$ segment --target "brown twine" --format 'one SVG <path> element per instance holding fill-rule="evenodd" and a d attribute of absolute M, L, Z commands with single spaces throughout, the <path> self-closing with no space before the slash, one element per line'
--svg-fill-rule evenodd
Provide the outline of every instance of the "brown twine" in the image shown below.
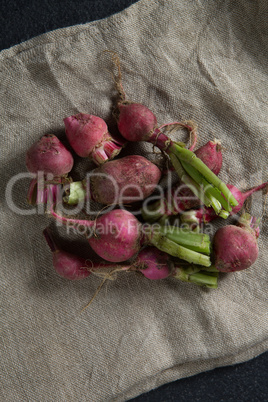
<path fill-rule="evenodd" d="M 106 266 L 95 268 L 93 266 L 91 270 L 90 268 L 90 272 L 97 277 L 113 281 L 113 279 L 114 281 L 117 277 L 116 273 L 121 272 L 128 272 L 131 268 L 132 267 L 131 265 L 127 266 L 123 265 L 124 266 L 116 265 L 116 267 L 112 269 L 111 269 L 108 267 L 104 267 Z M 105 270 L 106 268 L 106 272 Z"/>
<path fill-rule="evenodd" d="M 187 129 L 189 133 L 190 139 L 190 143 L 189 147 L 195 146 L 198 140 L 197 131 L 197 124 L 194 122 L 190 120 L 186 120 L 182 122 L 176 122 L 168 124 L 165 124 L 159 127 L 160 130 L 164 129 L 166 131 L 170 134 L 171 133 L 177 131 L 179 126 L 179 129 Z M 188 127 L 185 126 L 190 126 Z"/>
<path fill-rule="evenodd" d="M 87 305 L 82 308 L 80 312 L 81 313 L 87 309 L 91 304 L 98 294 L 103 286 L 106 280 L 106 278 L 104 278 L 100 285 L 98 287 L 96 291 L 93 296 L 87 304 Z"/>
<path fill-rule="evenodd" d="M 90 271 L 93 274 L 101 278 L 103 278 L 102 282 L 100 284 L 92 297 L 88 303 L 81 309 L 80 313 L 81 313 L 87 309 L 92 303 L 101 290 L 103 286 L 107 280 L 115 280 L 116 278 L 115 273 L 120 271 L 122 272 L 123 271 L 128 272 L 128 269 L 123 269 L 123 267 L 120 267 L 119 269 L 118 265 L 116 268 L 108 272 L 96 272 L 93 267 Z M 131 267 L 130 265 L 129 270 Z M 96 270 L 98 269 L 97 267 Z"/>

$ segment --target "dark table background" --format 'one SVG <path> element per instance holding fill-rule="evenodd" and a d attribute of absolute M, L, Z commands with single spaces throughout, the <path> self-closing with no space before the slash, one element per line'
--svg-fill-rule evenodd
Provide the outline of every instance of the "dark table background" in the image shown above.
<path fill-rule="evenodd" d="M 5 49 L 41 34 L 55 29 L 88 22 L 107 17 L 112 14 L 116 13 L 137 2 L 136 0 L 36 0 L 1 0 L 0 27 L 0 50 Z M 244 363 L 216 369 L 164 385 L 155 390 L 151 391 L 132 400 L 136 402 L 154 402 L 160 401 L 164 402 L 177 401 L 184 402 L 207 401 L 247 401 L 251 402 L 268 401 L 268 352 Z"/>

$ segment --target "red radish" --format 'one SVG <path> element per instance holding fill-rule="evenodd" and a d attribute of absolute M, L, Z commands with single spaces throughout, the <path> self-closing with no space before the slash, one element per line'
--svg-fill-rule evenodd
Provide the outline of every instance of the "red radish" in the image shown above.
<path fill-rule="evenodd" d="M 242 208 L 246 199 L 254 193 L 254 192 L 259 191 L 265 188 L 266 186 L 268 190 L 268 182 L 265 182 L 247 191 L 243 192 L 242 192 L 234 186 L 229 184 L 227 186 L 230 190 L 233 195 L 234 195 L 238 202 L 238 205 L 232 208 L 232 212 L 230 213 L 234 214 L 238 213 Z"/>
<path fill-rule="evenodd" d="M 219 217 L 212 208 L 203 207 L 196 210 L 191 210 L 184 212 L 181 216 L 181 221 L 185 223 L 193 223 L 199 225 L 203 223 L 208 223 Z M 231 216 L 237 214 L 242 208 L 247 198 L 251 196 L 254 192 L 259 191 L 267 187 L 268 190 L 268 181 L 247 191 L 242 192 L 236 187 L 228 183 L 227 186 L 238 201 L 238 205 L 231 210 Z"/>
<path fill-rule="evenodd" d="M 211 264 L 208 251 L 210 245 L 209 240 L 206 235 L 189 232 L 185 233 L 177 228 L 172 227 L 163 229 L 159 226 L 142 225 L 132 213 L 126 210 L 116 209 L 110 211 L 98 217 L 94 221 L 66 218 L 59 215 L 51 208 L 51 215 L 58 221 L 64 224 L 72 225 L 74 227 L 83 226 L 83 228 L 88 230 L 88 241 L 93 250 L 102 258 L 108 261 L 115 262 L 120 262 L 125 261 L 131 258 L 139 252 L 142 246 L 150 244 L 167 253 L 174 256 L 199 265 L 210 266 Z"/>
<path fill-rule="evenodd" d="M 90 157 L 98 166 L 106 161 L 112 159 L 120 152 L 125 142 L 126 141 L 113 138 L 109 132 L 107 125 L 103 119 L 97 116 L 83 113 L 79 113 L 79 114 L 67 117 L 64 120 L 66 135 L 71 146 L 78 155 L 82 157 Z"/>
<path fill-rule="evenodd" d="M 29 172 L 33 173 L 37 173 L 42 170 L 46 176 L 49 173 L 56 177 L 66 176 L 71 171 L 74 162 L 71 154 L 56 136 L 52 134 L 48 134 L 43 136 L 40 140 L 32 145 L 29 149 L 26 154 L 26 165 Z"/>
<path fill-rule="evenodd" d="M 52 134 L 43 135 L 40 140 L 33 144 L 26 153 L 26 164 L 28 171 L 37 175 L 37 177 L 32 180 L 30 184 L 27 196 L 28 203 L 33 204 L 46 203 L 50 199 L 55 202 L 59 191 L 58 184 L 68 182 L 67 176 L 73 166 L 74 161 L 72 155 L 56 136 Z"/>
<path fill-rule="evenodd" d="M 98 218 L 94 227 L 94 235 L 88 239 L 91 248 L 101 257 L 108 261 L 118 262 L 125 261 L 133 257 L 140 249 L 141 237 L 141 231 L 140 224 L 133 214 L 125 210 L 116 209 L 103 215 Z"/>
<path fill-rule="evenodd" d="M 50 232 L 47 227 L 43 232 L 46 241 L 49 247 L 53 254 L 53 265 L 56 272 L 62 277 L 71 280 L 76 280 L 83 279 L 89 276 L 90 272 L 88 268 L 86 260 L 73 254 L 60 250 L 54 241 Z"/>
<path fill-rule="evenodd" d="M 118 128 L 122 136 L 129 141 L 137 142 L 140 141 L 150 141 L 152 133 L 156 130 L 157 126 L 157 120 L 155 115 L 145 106 L 141 104 L 135 103 L 130 103 L 124 104 L 122 103 L 118 105 L 120 113 L 118 123 Z"/>
<path fill-rule="evenodd" d="M 256 238 L 258 237 L 259 231 L 258 231 L 256 219 L 251 217 L 248 213 L 241 216 L 238 225 L 240 226 L 228 225 L 218 229 L 214 237 L 213 246 L 215 257 L 215 268 L 222 272 L 229 272 L 240 271 L 249 268 L 256 260 L 258 256 L 258 247 Z"/>
<path fill-rule="evenodd" d="M 163 279 L 170 276 L 174 266 L 168 254 L 163 252 L 152 246 L 150 246 L 141 250 L 138 255 L 134 263 L 135 268 L 142 272 L 145 277 L 152 280 L 156 280 Z"/>
<path fill-rule="evenodd" d="M 161 171 L 157 166 L 142 156 L 136 155 L 131 155 L 113 161 L 109 161 L 90 172 L 86 179 L 81 182 L 74 182 L 70 184 L 69 192 L 69 196 L 64 199 L 68 204 L 75 204 L 84 199 L 89 198 L 97 202 L 108 205 L 115 204 L 128 204 L 142 200 L 150 196 L 155 189 L 161 177 Z"/>
<path fill-rule="evenodd" d="M 215 175 L 218 175 L 221 169 L 222 165 L 222 154 L 221 150 L 222 148 L 221 143 L 219 140 L 215 139 L 214 141 L 209 141 L 204 145 L 199 148 L 194 152 L 198 158 L 200 158 L 209 168 Z"/>
<path fill-rule="evenodd" d="M 189 187 L 183 184 L 179 186 L 177 184 L 172 187 L 170 192 L 169 188 L 166 192 L 165 197 L 148 206 L 148 212 L 144 208 L 142 211 L 143 218 L 147 221 L 152 222 L 157 220 L 160 218 L 175 215 L 200 205 L 200 200 L 194 194 Z M 194 152 L 211 170 L 214 174 L 218 175 L 222 166 L 222 155 L 220 142 L 218 139 L 213 141 L 209 141 Z"/>

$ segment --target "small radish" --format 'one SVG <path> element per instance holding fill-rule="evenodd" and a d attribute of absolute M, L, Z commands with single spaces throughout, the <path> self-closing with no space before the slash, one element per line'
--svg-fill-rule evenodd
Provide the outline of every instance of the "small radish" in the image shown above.
<path fill-rule="evenodd" d="M 246 199 L 254 193 L 254 192 L 259 191 L 267 187 L 267 191 L 268 189 L 268 182 L 266 182 L 259 185 L 249 190 L 244 192 L 241 192 L 239 189 L 232 185 L 227 185 L 231 192 L 237 200 L 238 201 L 238 205 L 232 208 L 231 214 L 235 214 L 239 212 L 242 208 Z"/>
<path fill-rule="evenodd" d="M 157 280 L 166 278 L 170 275 L 173 270 L 174 266 L 173 262 L 171 260 L 169 255 L 152 246 L 150 246 L 142 249 L 137 256 L 135 261 L 133 265 L 137 269 L 147 278 L 153 280 Z"/>
<path fill-rule="evenodd" d="M 200 158 L 209 168 L 215 175 L 218 175 L 222 167 L 222 153 L 221 149 L 222 149 L 221 143 L 219 140 L 215 139 L 214 141 L 209 141 L 204 145 L 199 148 L 194 152 L 198 158 Z"/>
<path fill-rule="evenodd" d="M 71 280 L 78 280 L 83 279 L 89 276 L 90 274 L 86 260 L 78 256 L 61 250 L 56 244 L 48 228 L 46 228 L 43 232 L 46 241 L 49 247 L 53 254 L 53 265 L 56 272 L 62 277 Z"/>
<path fill-rule="evenodd" d="M 55 135 L 51 134 L 48 134 L 43 136 L 40 140 L 33 144 L 29 149 L 26 154 L 26 165 L 29 172 L 33 173 L 37 173 L 42 170 L 46 176 L 49 173 L 56 177 L 61 177 L 67 175 L 71 170 L 73 166 L 74 161 L 72 155 Z"/>
<path fill-rule="evenodd" d="M 50 197 L 55 201 L 59 190 L 58 184 L 68 182 L 67 176 L 73 167 L 74 161 L 72 155 L 56 136 L 52 134 L 43 135 L 40 140 L 33 144 L 26 153 L 26 164 L 28 171 L 35 174 L 37 176 L 31 181 L 27 196 L 28 203 L 33 204 L 46 203 Z"/>
<path fill-rule="evenodd" d="M 91 199 L 95 201 L 106 205 L 117 204 L 130 204 L 146 198 L 152 194 L 156 187 L 161 177 L 161 171 L 157 166 L 144 157 L 139 155 L 130 155 L 117 160 L 109 161 L 90 172 L 85 180 L 71 183 L 68 192 L 70 194 L 63 199 L 69 204 L 76 204 L 80 201 L 86 199 Z"/>
<path fill-rule="evenodd" d="M 109 132 L 107 125 L 103 119 L 97 116 L 83 113 L 79 113 L 79 114 L 67 117 L 64 120 L 66 135 L 71 146 L 80 157 L 87 157 L 94 161 L 98 166 L 108 160 L 113 159 L 121 150 L 126 140 L 121 140 L 113 138 Z"/>
<path fill-rule="evenodd" d="M 215 258 L 215 265 L 216 269 L 222 272 L 231 272 L 240 271 L 249 268 L 256 260 L 258 256 L 258 248 L 257 239 L 259 232 L 256 219 L 251 217 L 249 214 L 243 214 L 238 222 L 238 226 L 230 225 L 224 226 L 217 230 L 213 240 L 213 247 Z"/>

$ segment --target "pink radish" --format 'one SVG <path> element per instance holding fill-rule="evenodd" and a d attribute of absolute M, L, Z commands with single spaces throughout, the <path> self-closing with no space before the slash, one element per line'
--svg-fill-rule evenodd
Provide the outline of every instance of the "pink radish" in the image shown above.
<path fill-rule="evenodd" d="M 240 271 L 249 268 L 256 260 L 258 256 L 258 247 L 256 238 L 258 237 L 259 231 L 258 231 L 256 219 L 251 217 L 249 214 L 243 214 L 238 223 L 239 226 L 229 225 L 219 228 L 216 233 L 213 240 L 213 246 L 215 257 L 215 268 L 222 272 L 229 272 Z"/>
<path fill-rule="evenodd" d="M 53 265 L 56 272 L 62 277 L 71 280 L 78 280 L 83 279 L 89 276 L 90 274 L 86 260 L 73 254 L 63 251 L 56 245 L 48 228 L 46 228 L 43 232 L 46 241 L 49 247 L 53 254 Z"/>
<path fill-rule="evenodd" d="M 66 135 L 71 146 L 80 157 L 87 157 L 93 160 L 98 166 L 108 160 L 113 159 L 121 150 L 126 140 L 121 140 L 113 138 L 109 132 L 107 125 L 103 119 L 97 116 L 83 113 L 79 113 L 79 114 L 67 117 L 64 120 Z"/>
<path fill-rule="evenodd" d="M 148 246 L 150 247 L 146 247 L 140 251 L 133 265 L 137 269 L 147 278 L 152 280 L 156 280 L 163 279 L 171 275 L 172 270 L 173 272 L 174 265 L 171 260 L 169 255 L 152 246 Z"/>
<path fill-rule="evenodd" d="M 99 216 L 95 221 L 71 219 L 63 217 L 59 215 L 52 209 L 51 213 L 54 218 L 60 222 L 75 226 L 82 226 L 89 231 L 89 236 L 88 240 L 91 247 L 100 257 L 108 261 L 119 262 L 127 260 L 131 258 L 139 251 L 142 234 L 141 231 L 141 225 L 134 215 L 125 210 L 116 209 Z"/>
<path fill-rule="evenodd" d="M 221 143 L 219 140 L 215 139 L 214 141 L 209 141 L 204 145 L 199 148 L 194 152 L 198 158 L 200 158 L 209 168 L 215 175 L 218 175 L 221 169 L 222 165 L 222 154 L 221 150 L 222 148 Z"/>
<path fill-rule="evenodd" d="M 146 198 L 152 194 L 156 187 L 161 177 L 161 171 L 157 166 L 142 156 L 136 155 L 131 155 L 113 161 L 109 161 L 90 172 L 86 179 L 81 182 L 74 182 L 70 184 L 69 195 L 63 200 L 69 204 L 75 204 L 82 200 L 89 198 L 95 201 L 106 205 L 117 204 L 130 204 Z"/>
<path fill-rule="evenodd" d="M 48 134 L 43 136 L 40 140 L 33 144 L 26 153 L 26 165 L 29 172 L 36 174 L 37 177 L 32 180 L 30 184 L 27 196 L 28 203 L 33 204 L 46 203 L 50 199 L 55 202 L 57 195 L 60 190 L 58 184 L 68 182 L 67 176 L 73 166 L 74 161 L 72 155 L 56 136 L 52 134 Z"/>
<path fill-rule="evenodd" d="M 71 171 L 74 162 L 71 154 L 56 136 L 52 134 L 48 134 L 43 136 L 40 140 L 32 145 L 29 149 L 26 154 L 26 165 L 29 172 L 33 173 L 37 173 L 42 170 L 46 176 L 49 173 L 56 177 L 61 177 L 67 175 Z"/>
<path fill-rule="evenodd" d="M 232 185 L 231 184 L 227 185 L 233 195 L 234 195 L 238 202 L 238 205 L 232 208 L 232 210 L 231 214 L 235 214 L 239 212 L 242 208 L 244 204 L 246 199 L 254 193 L 254 192 L 259 191 L 265 188 L 266 186 L 268 190 L 268 182 L 264 183 L 261 184 L 247 191 L 243 192 L 242 193 L 239 189 Z"/>

